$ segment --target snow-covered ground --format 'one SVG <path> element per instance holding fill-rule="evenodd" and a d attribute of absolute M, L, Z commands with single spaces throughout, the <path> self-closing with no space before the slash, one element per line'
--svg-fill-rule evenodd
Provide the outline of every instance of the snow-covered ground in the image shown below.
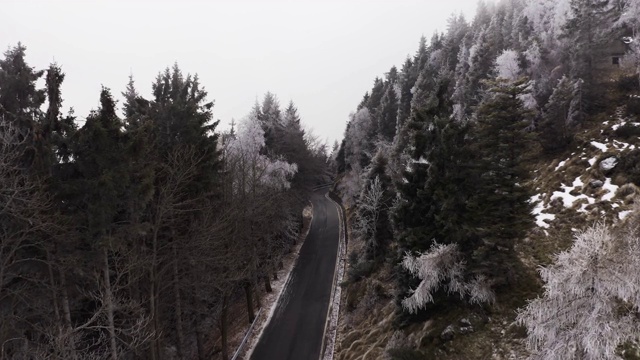
<path fill-rule="evenodd" d="M 615 155 L 602 159 L 602 155 L 606 153 L 610 154 L 615 153 L 619 155 L 627 151 L 634 150 L 637 146 L 618 140 L 605 138 L 599 141 L 590 141 L 591 148 L 584 148 L 581 153 L 572 153 L 570 157 L 562 161 L 554 168 L 553 172 L 560 173 L 564 172 L 567 164 L 571 162 L 572 158 L 586 160 L 589 165 L 582 173 L 570 182 L 571 178 L 561 183 L 559 188 L 553 190 L 549 193 L 542 192 L 534 195 L 529 200 L 534 206 L 532 213 L 535 217 L 537 226 L 544 229 L 548 229 L 557 217 L 551 204 L 554 200 L 560 201 L 565 209 L 573 209 L 580 213 L 589 213 L 591 209 L 587 210 L 590 205 L 606 202 L 610 203 L 612 209 L 617 212 L 618 219 L 623 220 L 631 211 L 624 208 L 623 201 L 614 198 L 619 187 L 612 183 L 612 177 L 607 177 L 596 179 L 591 179 L 589 175 L 595 166 L 599 166 L 601 170 L 606 172 L 615 168 L 620 160 Z M 587 194 L 586 188 L 591 180 L 602 180 L 600 188 L 591 195 Z M 614 125 L 609 125 L 609 121 L 602 123 L 614 131 L 627 123 L 619 113 Z M 632 124 L 640 127 L 640 123 L 632 123 Z M 602 160 L 598 164 L 598 158 Z"/>

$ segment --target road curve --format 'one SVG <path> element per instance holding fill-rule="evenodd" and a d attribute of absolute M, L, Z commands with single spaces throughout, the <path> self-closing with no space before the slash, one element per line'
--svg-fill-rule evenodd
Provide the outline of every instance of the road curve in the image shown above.
<path fill-rule="evenodd" d="M 317 360 L 320 355 L 326 319 L 329 306 L 336 263 L 339 237 L 339 215 L 335 204 L 325 197 L 328 189 L 323 189 L 315 192 L 312 197 L 314 213 L 309 233 L 300 250 L 298 261 L 293 269 L 287 286 L 280 298 L 273 315 L 252 353 L 251 360 Z"/>

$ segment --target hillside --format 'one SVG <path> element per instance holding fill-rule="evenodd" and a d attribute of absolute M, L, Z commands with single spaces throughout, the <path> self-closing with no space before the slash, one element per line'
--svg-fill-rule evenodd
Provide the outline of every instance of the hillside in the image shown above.
<path fill-rule="evenodd" d="M 626 105 L 629 94 L 619 93 L 613 88 L 614 93 L 610 108 L 587 121 L 583 130 L 578 133 L 575 145 L 561 153 L 528 163 L 535 176 L 527 185 L 535 195 L 531 197 L 536 225 L 516 245 L 518 255 L 526 267 L 527 274 L 509 296 L 488 308 L 456 309 L 439 313 L 437 306 L 433 310 L 437 315 L 405 327 L 398 325 L 394 292 L 389 286 L 392 281 L 394 264 L 388 262 L 378 271 L 358 282 L 346 286 L 336 360 L 371 359 L 420 359 L 424 358 L 453 359 L 519 359 L 527 356 L 524 341 L 526 330 L 514 324 L 517 309 L 540 292 L 540 281 L 536 275 L 537 267 L 551 263 L 553 255 L 570 247 L 572 234 L 600 220 L 610 224 L 625 220 L 634 210 L 634 202 L 640 191 L 637 185 L 640 141 L 640 119 L 635 115 L 628 115 Z M 357 238 L 349 244 L 349 253 L 359 253 L 365 245 Z M 358 221 L 351 207 L 350 223 Z M 420 353 L 411 350 L 420 349 Z"/>
<path fill-rule="evenodd" d="M 349 253 L 336 352 L 336 359 L 517 359 L 530 357 L 548 359 L 588 358 L 599 359 L 635 358 L 640 331 L 637 324 L 640 284 L 633 268 L 639 264 L 637 196 L 640 192 L 640 88 L 637 61 L 638 2 L 548 1 L 503 1 L 480 4 L 472 23 L 453 15 L 446 32 L 434 35 L 429 43 L 423 38 L 415 55 L 408 58 L 400 71 L 394 66 L 365 96 L 348 123 L 344 141 L 335 156 L 339 174 L 336 186 L 349 215 Z"/>

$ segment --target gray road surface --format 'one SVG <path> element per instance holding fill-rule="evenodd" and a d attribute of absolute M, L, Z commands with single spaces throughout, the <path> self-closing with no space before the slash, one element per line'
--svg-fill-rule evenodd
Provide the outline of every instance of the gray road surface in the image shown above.
<path fill-rule="evenodd" d="M 328 189 L 316 191 L 311 200 L 314 208 L 314 215 L 309 233 L 300 251 L 298 262 L 292 271 L 288 285 L 281 296 L 273 316 L 253 352 L 250 360 L 315 360 L 319 358 L 332 287 L 339 237 L 339 215 L 334 203 L 324 197 Z"/>

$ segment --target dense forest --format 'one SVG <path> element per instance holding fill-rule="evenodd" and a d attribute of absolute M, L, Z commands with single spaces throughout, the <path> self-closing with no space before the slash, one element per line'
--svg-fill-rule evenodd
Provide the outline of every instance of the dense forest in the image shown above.
<path fill-rule="evenodd" d="M 640 335 L 638 324 L 640 283 L 636 270 L 640 262 L 638 220 L 633 208 L 638 182 L 640 91 L 640 0 L 503 0 L 494 2 L 480 1 L 474 19 L 451 15 L 446 31 L 421 39 L 416 53 L 375 80 L 350 118 L 342 143 L 333 148 L 339 180 L 336 187 L 350 213 L 351 243 L 339 359 L 362 359 L 377 355 L 384 359 L 458 358 L 521 358 L 525 353 L 496 353 L 492 347 L 515 339 L 535 359 L 611 359 L 630 354 Z M 624 156 L 602 145 L 598 157 L 572 160 L 575 154 L 600 144 L 592 133 L 625 149 Z M 573 164 L 584 163 L 587 167 L 565 183 L 558 173 L 568 160 Z M 609 117 L 621 123 L 611 129 L 592 131 L 594 127 L 607 125 Z M 542 189 L 544 181 L 567 189 L 567 193 Z M 620 205 L 629 210 L 612 220 L 604 214 L 615 214 Z M 498 333 L 489 340 L 469 333 L 485 334 Z M 553 162 L 556 173 L 542 169 Z M 383 330 L 386 319 L 394 319 L 387 330 Z M 505 324 L 491 325 L 494 317 Z M 528 248 L 540 250 L 529 257 Z M 581 196 L 582 204 L 569 201 Z M 540 252 L 542 244 L 554 245 Z M 459 343 L 447 345 L 455 337 Z"/>
<path fill-rule="evenodd" d="M 177 65 L 160 72 L 152 85 L 151 99 L 140 96 L 131 77 L 123 96 L 122 116 L 109 88 L 96 94 L 97 106 L 83 121 L 72 112 L 61 114 L 64 73 L 55 63 L 45 70 L 31 68 L 26 61 L 25 46 L 19 44 L 4 53 L 0 69 L 0 359 L 123 359 L 210 358 L 215 334 L 221 334 L 217 347 L 223 359 L 228 359 L 228 304 L 245 302 L 250 321 L 260 303 L 258 286 L 270 291 L 270 279 L 279 269 L 281 258 L 296 243 L 309 193 L 324 172 L 328 160 L 324 146 L 304 131 L 298 111 L 292 101 L 283 111 L 276 96 L 268 92 L 261 104 L 257 103 L 248 116 L 225 132 L 217 131 L 218 121 L 213 121 L 213 103 L 196 76 L 184 75 Z"/>
<path fill-rule="evenodd" d="M 107 87 L 96 94 L 96 109 L 87 114 L 63 113 L 64 70 L 55 62 L 44 70 L 29 66 L 25 45 L 11 46 L 0 60 L 0 359 L 231 359 L 234 320 L 252 323 L 283 267 L 283 260 L 302 237 L 303 211 L 314 188 L 335 176 L 332 196 L 345 208 L 347 249 L 346 272 L 334 309 L 339 315 L 334 357 L 341 360 L 490 359 L 640 359 L 640 29 L 640 0 L 480 0 L 474 18 L 452 15 L 445 30 L 419 40 L 417 52 L 376 79 L 348 119 L 343 140 L 330 150 L 305 129 L 294 102 L 282 108 L 276 95 L 269 93 L 228 130 L 220 131 L 213 104 L 197 75 L 184 74 L 177 64 L 158 73 L 148 97 L 141 95 L 132 75 L 121 93 L 122 105 Z"/>

